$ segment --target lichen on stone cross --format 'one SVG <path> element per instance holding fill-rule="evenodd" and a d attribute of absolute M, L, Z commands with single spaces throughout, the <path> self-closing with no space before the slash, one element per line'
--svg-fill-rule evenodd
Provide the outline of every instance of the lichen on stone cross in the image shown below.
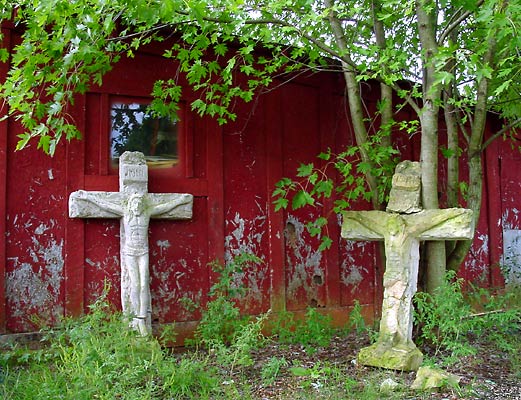
<path fill-rule="evenodd" d="M 384 241 L 386 257 L 386 263 L 383 281 L 384 291 L 379 335 L 376 343 L 360 350 L 358 358 L 360 364 L 404 371 L 417 370 L 424 357 L 412 340 L 413 314 L 412 299 L 417 289 L 419 258 L 419 245 L 421 240 L 444 240 L 471 239 L 473 235 L 472 210 L 460 208 L 454 208 L 439 210 L 421 210 L 419 199 L 419 164 L 408 161 L 398 164 L 396 174 L 393 178 L 393 187 L 389 203 L 388 212 L 378 211 L 348 211 L 343 213 L 342 237 L 351 240 Z"/>
<path fill-rule="evenodd" d="M 87 191 L 81 190 L 71 193 L 69 200 L 69 217 L 74 218 L 120 218 L 121 297 L 123 312 L 130 322 L 130 326 L 138 331 L 141 335 L 145 336 L 151 333 L 151 317 L 152 311 L 150 287 L 148 232 L 150 218 L 157 219 L 186 220 L 192 218 L 193 196 L 189 194 L 169 193 L 148 193 L 148 170 L 143 153 L 138 152 L 125 152 L 120 156 L 119 177 L 120 192 Z"/>

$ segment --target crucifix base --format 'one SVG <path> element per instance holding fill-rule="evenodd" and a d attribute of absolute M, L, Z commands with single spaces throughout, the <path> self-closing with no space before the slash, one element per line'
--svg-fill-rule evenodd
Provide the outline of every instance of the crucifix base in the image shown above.
<path fill-rule="evenodd" d="M 144 337 L 152 334 L 151 313 L 150 311 L 147 315 L 142 317 L 138 316 L 128 316 L 127 321 L 130 328 L 134 330 Z"/>
<path fill-rule="evenodd" d="M 402 343 L 393 346 L 388 343 L 382 342 L 378 342 L 368 347 L 362 348 L 358 355 L 358 364 L 388 369 L 404 371 L 417 371 L 423 360 L 423 355 L 413 342 Z"/>

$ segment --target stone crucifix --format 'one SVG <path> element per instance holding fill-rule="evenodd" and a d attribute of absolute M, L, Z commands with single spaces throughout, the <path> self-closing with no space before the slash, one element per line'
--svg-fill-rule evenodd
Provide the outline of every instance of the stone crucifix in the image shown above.
<path fill-rule="evenodd" d="M 149 223 L 150 218 L 159 219 L 188 220 L 192 218 L 193 195 L 189 194 L 167 193 L 148 193 L 148 170 L 144 155 L 139 152 L 125 152 L 120 156 L 119 175 L 120 192 L 85 191 L 81 190 L 71 193 L 69 200 L 69 217 L 74 218 L 120 218 L 120 224 L 121 301 L 124 315 L 129 318 L 130 326 L 144 336 L 151 334 L 151 306 L 148 235 Z"/>
<path fill-rule="evenodd" d="M 418 369 L 424 357 L 412 340 L 413 310 L 412 299 L 417 289 L 420 241 L 429 240 L 446 240 L 469 239 L 473 238 L 472 210 L 460 208 L 422 210 L 420 206 L 421 174 L 419 162 L 405 161 L 397 165 L 393 180 L 387 211 L 344 211 L 341 234 L 343 238 L 353 240 L 384 241 L 386 262 L 383 280 L 384 291 L 379 335 L 376 343 L 360 350 L 357 361 L 363 365 L 408 371 Z"/>

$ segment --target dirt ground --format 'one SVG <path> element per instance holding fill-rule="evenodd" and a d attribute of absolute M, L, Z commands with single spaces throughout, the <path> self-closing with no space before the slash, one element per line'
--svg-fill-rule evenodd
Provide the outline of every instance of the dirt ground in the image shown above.
<path fill-rule="evenodd" d="M 273 357 L 283 358 L 290 364 L 311 368 L 317 365 L 330 365 L 343 372 L 344 379 L 350 378 L 357 385 L 358 393 L 367 382 L 379 383 L 390 377 L 406 386 L 412 384 L 415 378 L 415 372 L 399 372 L 385 371 L 356 364 L 356 355 L 359 349 L 369 344 L 369 339 L 352 333 L 346 337 L 335 336 L 328 348 L 320 348 L 314 354 L 310 354 L 300 345 L 282 345 L 274 343 L 254 352 L 254 364 L 247 372 L 250 382 L 255 382 L 252 389 L 257 399 L 295 399 L 300 397 L 303 381 L 310 378 L 295 376 L 286 368 L 282 369 L 279 377 L 270 385 L 263 384 L 260 375 L 261 367 Z M 521 378 L 507 355 L 485 344 L 473 343 L 478 349 L 477 355 L 464 357 L 444 369 L 461 377 L 460 390 L 447 389 L 425 395 L 415 396 L 410 394 L 404 395 L 406 399 L 441 399 L 445 400 L 464 399 L 496 399 L 521 400 Z M 316 387 L 316 398 L 336 398 L 321 394 L 320 388 Z M 317 387 L 319 385 L 320 377 L 317 377 Z M 292 392 L 294 397 L 288 397 Z"/>

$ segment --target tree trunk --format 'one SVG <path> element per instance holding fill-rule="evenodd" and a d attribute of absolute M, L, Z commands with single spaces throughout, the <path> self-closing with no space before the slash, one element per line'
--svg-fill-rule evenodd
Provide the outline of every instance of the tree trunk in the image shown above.
<path fill-rule="evenodd" d="M 449 93 L 444 96 L 446 100 L 444 103 L 444 114 L 447 131 L 447 149 L 449 150 L 449 154 L 447 158 L 447 207 L 458 207 L 459 203 L 459 154 L 458 131 L 458 126 L 456 116 L 456 108 L 448 102 L 448 98 L 453 96 L 453 92 L 452 88 L 448 88 Z"/>
<path fill-rule="evenodd" d="M 449 99 L 453 98 L 455 94 L 455 89 L 454 91 L 451 83 L 444 93 L 444 114 L 447 131 L 447 148 L 449 153 L 447 157 L 447 207 L 459 207 L 459 156 L 458 125 L 456 113 L 457 111 L 453 104 L 450 103 Z M 451 254 L 457 243 L 457 241 L 446 241 L 446 250 L 448 254 Z M 455 68 L 455 62 L 451 61 L 449 64 L 449 68 Z"/>
<path fill-rule="evenodd" d="M 469 183 L 467 207 L 473 211 L 473 220 L 475 228 L 479 220 L 482 201 L 483 179 L 482 159 L 483 147 L 483 136 L 485 128 L 487 115 L 487 105 L 489 90 L 489 79 L 484 76 L 478 84 L 477 94 L 471 133 L 468 148 Z M 447 264 L 449 269 L 457 271 L 463 262 L 471 247 L 473 241 L 463 241 L 458 243 L 449 258 Z M 488 47 L 483 59 L 483 64 L 491 66 L 496 46 L 495 36 L 495 32 L 491 32 L 488 41 Z"/>
<path fill-rule="evenodd" d="M 436 4 L 430 0 L 416 0 L 416 10 L 418 22 L 418 30 L 423 56 L 422 60 L 423 70 L 423 106 L 420 114 L 421 130 L 422 134 L 421 141 L 422 185 L 422 200 L 424 209 L 435 209 L 439 207 L 438 194 L 438 124 L 439 108 L 438 104 L 441 93 L 440 85 L 435 82 L 435 59 L 438 52 L 438 46 L 436 40 L 436 25 L 437 11 Z M 446 267 L 445 243 L 441 242 L 426 242 L 426 259 L 427 263 L 426 280 L 426 289 L 430 293 L 444 282 Z"/>
<path fill-rule="evenodd" d="M 328 18 L 335 40 L 340 51 L 343 55 L 342 65 L 344 78 L 346 83 L 346 88 L 350 114 L 356 141 L 359 148 L 361 158 L 363 163 L 373 164 L 363 144 L 367 143 L 368 139 L 368 133 L 365 124 L 365 116 L 362 101 L 359 83 L 356 79 L 356 72 L 351 65 L 353 64 L 348 51 L 348 48 L 340 20 L 337 17 L 333 8 L 333 0 L 325 0 L 325 6 L 329 9 Z M 376 179 L 370 171 L 365 174 L 365 178 L 372 193 L 372 204 L 375 209 L 380 209 L 379 194 L 379 190 Z"/>
<path fill-rule="evenodd" d="M 469 171 L 469 177 L 468 200 L 467 207 L 473 211 L 473 221 L 475 226 L 479 218 L 481 207 L 483 182 L 482 163 L 481 152 L 479 152 L 473 156 L 469 154 L 469 159 L 468 163 Z M 447 269 L 454 271 L 458 271 L 469 251 L 472 245 L 473 240 L 466 240 L 462 241 L 458 241 L 449 256 L 447 262 Z"/>
<path fill-rule="evenodd" d="M 426 103 L 423 108 L 423 112 L 420 118 L 422 127 L 421 150 L 422 176 L 422 201 L 424 209 L 435 209 L 439 207 L 438 194 L 438 125 L 437 120 L 438 114 L 437 107 L 432 104 Z M 426 242 L 426 257 L 427 265 L 425 286 L 427 291 L 431 293 L 444 282 L 446 267 L 446 259 L 445 244 L 442 242 Z"/>

